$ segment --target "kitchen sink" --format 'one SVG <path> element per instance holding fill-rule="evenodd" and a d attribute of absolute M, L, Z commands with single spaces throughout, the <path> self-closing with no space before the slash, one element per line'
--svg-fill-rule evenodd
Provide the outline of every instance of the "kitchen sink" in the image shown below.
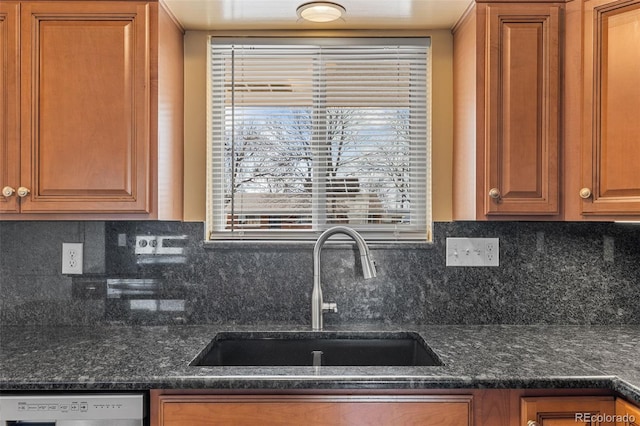
<path fill-rule="evenodd" d="M 361 332 L 357 333 L 351 332 L 225 332 L 217 334 L 198 356 L 191 362 L 190 366 L 439 366 L 443 365 L 439 358 L 428 346 L 419 334 L 411 332 Z"/>

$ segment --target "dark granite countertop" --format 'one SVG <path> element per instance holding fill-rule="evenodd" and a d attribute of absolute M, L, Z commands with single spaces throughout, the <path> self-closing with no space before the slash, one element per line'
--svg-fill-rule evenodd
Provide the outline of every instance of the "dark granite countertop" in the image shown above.
<path fill-rule="evenodd" d="M 426 325 L 401 327 L 385 326 L 361 326 L 347 328 L 356 331 L 414 331 L 419 333 L 446 365 L 437 367 L 224 367 L 192 367 L 188 364 L 211 340 L 217 332 L 250 330 L 307 331 L 306 327 L 237 327 L 214 325 L 193 326 L 114 326 L 41 328 L 29 327 L 0 327 L 0 390 L 143 390 L 157 388 L 203 389 L 381 389 L 490 388 L 603 388 L 618 392 L 628 399 L 640 404 L 640 326 L 536 326 Z"/>

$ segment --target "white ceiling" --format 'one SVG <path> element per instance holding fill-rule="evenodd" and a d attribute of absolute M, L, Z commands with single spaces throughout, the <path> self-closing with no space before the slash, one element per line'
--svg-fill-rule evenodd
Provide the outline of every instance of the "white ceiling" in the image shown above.
<path fill-rule="evenodd" d="M 296 12 L 298 6 L 311 0 L 164 0 L 167 5 L 186 30 L 268 30 L 321 29 L 415 30 L 424 29 L 447 29 L 452 27 L 468 6 L 472 0 L 333 0 L 347 9 L 343 20 L 321 24 L 304 22 L 298 19 Z"/>

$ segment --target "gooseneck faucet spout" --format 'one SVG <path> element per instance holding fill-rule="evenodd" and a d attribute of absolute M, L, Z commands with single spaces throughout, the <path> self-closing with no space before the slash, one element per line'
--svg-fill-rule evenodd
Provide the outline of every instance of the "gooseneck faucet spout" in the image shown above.
<path fill-rule="evenodd" d="M 337 312 L 337 307 L 335 303 L 324 303 L 322 294 L 321 283 L 320 253 L 324 244 L 332 235 L 340 233 L 351 237 L 355 242 L 358 248 L 361 261 L 363 276 L 366 280 L 376 276 L 376 270 L 374 262 L 371 258 L 368 246 L 363 237 L 357 232 L 351 228 L 343 226 L 336 226 L 326 230 L 320 235 L 315 244 L 313 256 L 314 262 L 314 279 L 312 295 L 312 330 L 322 330 L 323 326 L 323 312 L 330 311 Z"/>

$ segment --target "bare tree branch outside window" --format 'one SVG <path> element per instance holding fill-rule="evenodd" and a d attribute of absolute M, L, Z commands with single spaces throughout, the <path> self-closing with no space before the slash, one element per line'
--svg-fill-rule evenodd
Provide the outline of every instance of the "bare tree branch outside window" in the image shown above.
<path fill-rule="evenodd" d="M 243 238 L 245 231 L 264 237 L 302 231 L 295 234 L 305 238 L 308 230 L 319 231 L 335 224 L 347 224 L 362 231 L 387 233 L 397 239 L 397 232 L 406 232 L 410 239 L 427 229 L 429 176 L 428 151 L 428 39 L 400 39 L 407 44 L 381 39 L 344 40 L 345 44 L 319 39 L 312 42 L 280 39 L 272 45 L 268 40 L 249 44 L 212 44 L 211 59 L 210 144 L 213 160 L 209 168 L 213 198 L 207 215 L 214 232 L 227 233 Z"/>

